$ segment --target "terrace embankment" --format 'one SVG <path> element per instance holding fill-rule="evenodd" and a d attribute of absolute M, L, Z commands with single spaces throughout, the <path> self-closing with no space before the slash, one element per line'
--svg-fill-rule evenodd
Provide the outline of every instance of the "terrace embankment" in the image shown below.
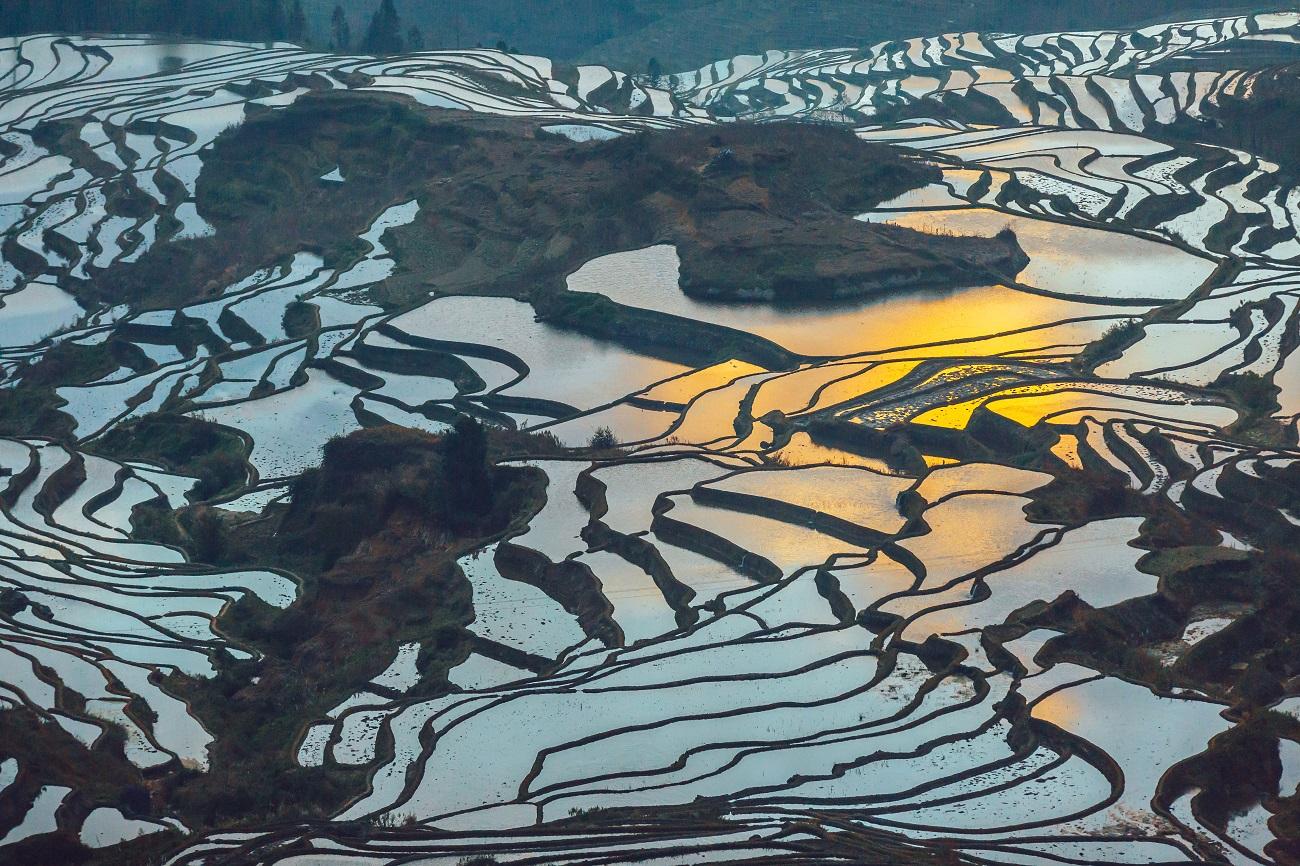
<path fill-rule="evenodd" d="M 305 248 L 318 250 L 330 261 L 343 262 L 363 253 L 356 237 L 385 206 L 418 197 L 420 218 L 389 235 L 399 270 L 371 294 L 394 308 L 427 296 L 429 291 L 547 296 L 563 291 L 564 277 L 598 255 L 654 243 L 676 243 L 681 254 L 683 290 L 699 296 L 800 302 L 925 286 L 935 288 L 983 283 L 1019 271 L 1025 260 L 1013 237 L 954 238 L 855 221 L 854 214 L 939 178 L 938 171 L 890 147 L 862 142 L 847 130 L 808 124 L 704 126 L 628 135 L 610 141 L 579 143 L 543 131 L 538 123 L 423 109 L 376 96 L 315 94 L 282 111 L 262 113 L 222 135 L 207 156 L 197 189 L 197 210 L 217 229 L 213 236 L 159 245 L 135 263 L 116 266 L 87 291 L 148 305 L 184 303 L 208 297 L 258 267 Z M 346 181 L 332 184 L 320 178 L 337 167 Z"/>
<path fill-rule="evenodd" d="M 1140 571 L 1158 577 L 1157 592 L 1103 608 L 1092 608 L 1069 590 L 1053 601 L 1038 601 L 1012 614 L 997 642 L 1043 626 L 1059 631 L 1037 658 L 1044 663 L 1070 661 L 1147 685 L 1167 695 L 1185 689 L 1227 704 L 1235 727 L 1212 740 L 1205 752 L 1178 765 L 1163 782 L 1160 797 L 1167 802 L 1188 791 L 1197 791 L 1197 807 L 1215 827 L 1259 801 L 1270 802 L 1279 831 L 1273 852 L 1281 862 L 1296 862 L 1295 827 L 1300 825 L 1300 796 L 1278 788 L 1278 741 L 1300 737 L 1300 721 L 1271 708 L 1280 697 L 1293 691 L 1300 670 L 1295 661 L 1300 608 L 1296 600 L 1297 556 L 1288 548 L 1293 528 L 1257 525 L 1263 502 L 1224 501 L 1216 516 L 1257 545 L 1243 550 L 1220 546 L 1217 532 L 1198 515 L 1173 507 L 1168 500 L 1139 496 L 1129 489 L 1087 472 L 1037 490 L 1028 512 L 1033 519 L 1070 525 L 1122 515 L 1144 518 L 1137 547 L 1150 551 L 1137 563 Z M 1217 610 L 1234 610 L 1234 622 L 1187 645 L 1184 641 L 1190 624 Z M 1294 501 L 1295 472 L 1268 472 L 1265 501 Z"/>

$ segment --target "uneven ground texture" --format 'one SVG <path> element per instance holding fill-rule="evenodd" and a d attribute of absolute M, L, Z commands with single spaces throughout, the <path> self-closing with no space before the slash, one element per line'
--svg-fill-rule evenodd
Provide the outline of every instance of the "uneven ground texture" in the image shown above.
<path fill-rule="evenodd" d="M 1287 131 L 1269 112 L 1290 94 L 1300 15 L 1277 12 L 1158 24 L 1135 31 L 940 34 L 853 50 L 767 51 L 656 79 L 489 50 L 376 59 L 242 45 L 31 36 L 0 48 L 0 860 L 27 863 L 313 864 L 396 863 L 1300 863 L 1300 448 L 1300 206 Z"/>

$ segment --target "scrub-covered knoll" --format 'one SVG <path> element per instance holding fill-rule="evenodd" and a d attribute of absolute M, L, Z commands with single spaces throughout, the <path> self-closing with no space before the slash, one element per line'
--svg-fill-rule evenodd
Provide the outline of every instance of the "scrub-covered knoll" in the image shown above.
<path fill-rule="evenodd" d="M 397 273 L 371 294 L 393 307 L 426 297 L 429 290 L 549 295 L 562 290 L 564 276 L 601 254 L 662 242 L 679 245 L 686 291 L 707 296 L 776 298 L 794 302 L 914 285 L 937 287 L 985 282 L 993 272 L 1013 274 L 1023 262 L 1013 239 L 952 238 L 857 222 L 854 214 L 940 177 L 937 171 L 887 146 L 864 143 L 847 130 L 807 124 L 742 124 L 692 127 L 631 135 L 605 142 L 576 143 L 544 131 L 534 122 L 428 109 L 374 95 L 314 94 L 283 110 L 256 117 L 220 137 L 206 159 L 197 189 L 197 208 L 217 228 L 216 236 L 161 245 L 133 264 L 119 265 L 98 283 L 105 298 L 175 303 L 208 297 L 256 268 L 303 249 L 315 249 L 339 265 L 366 252 L 356 237 L 384 207 L 418 197 L 421 211 L 414 224 L 392 231 L 385 242 L 399 262 Z M 319 179 L 337 166 L 346 181 L 332 184 Z"/>
<path fill-rule="evenodd" d="M 338 808 L 364 781 L 349 770 L 298 767 L 287 744 L 295 742 L 304 719 L 319 717 L 385 668 L 401 643 L 420 642 L 418 693 L 432 695 L 448 689 L 445 672 L 469 654 L 467 625 L 474 617 L 471 586 L 455 565 L 456 559 L 531 517 L 544 500 L 545 480 L 536 470 L 492 464 L 491 434 L 473 421 L 464 421 L 443 437 L 396 426 L 369 428 L 329 442 L 320 468 L 304 473 L 294 484 L 292 505 L 243 522 L 216 509 L 195 505 L 181 520 L 195 525 L 218 521 L 222 562 L 290 568 L 304 582 L 300 600 L 284 612 L 243 601 L 222 619 L 223 629 L 262 655 L 259 663 L 229 662 L 216 679 L 172 682 L 218 738 L 211 748 L 212 771 L 187 775 L 177 781 L 170 797 L 193 827 L 272 814 L 312 815 Z"/>
<path fill-rule="evenodd" d="M 70 342 L 58 343 L 34 360 L 19 368 L 14 378 L 21 380 L 21 386 L 7 390 L 4 399 L 0 401 L 0 435 L 65 435 L 70 433 L 71 423 L 67 416 L 55 410 L 62 402 L 55 392 L 56 387 L 73 384 L 83 384 L 105 376 L 130 359 L 125 341 L 111 339 L 97 345 L 82 345 Z"/>
<path fill-rule="evenodd" d="M 842 128 L 798 124 L 740 125 L 716 129 L 694 129 L 667 135 L 620 140 L 606 144 L 601 153 L 631 167 L 629 182 L 641 185 L 642 199 L 635 204 L 656 214 L 658 238 L 675 243 L 682 258 L 682 290 L 699 297 L 767 300 L 793 304 L 915 287 L 955 287 L 1013 278 L 1028 261 L 1009 232 L 990 238 L 943 236 L 855 220 L 855 215 L 940 177 L 933 168 L 911 160 L 887 146 L 866 144 Z M 655 185 L 665 174 L 677 182 L 665 190 Z"/>
<path fill-rule="evenodd" d="M 199 419 L 181 415 L 156 413 L 112 429 L 93 445 L 94 450 L 107 456 L 125 460 L 144 459 L 163 464 L 174 471 L 199 479 L 190 497 L 197 500 L 212 498 L 243 484 L 248 476 L 244 441 L 229 430 Z"/>
<path fill-rule="evenodd" d="M 366 429 L 327 442 L 321 467 L 304 472 L 294 483 L 292 503 L 277 532 L 281 551 L 309 553 L 318 557 L 320 566 L 328 569 L 341 557 L 396 523 L 407 524 L 438 545 L 453 545 L 457 536 L 488 536 L 508 525 L 519 491 L 514 486 L 530 473 L 516 468 L 491 466 L 487 455 L 487 432 L 476 422 L 463 418 L 452 433 L 442 437 L 392 425 Z"/>

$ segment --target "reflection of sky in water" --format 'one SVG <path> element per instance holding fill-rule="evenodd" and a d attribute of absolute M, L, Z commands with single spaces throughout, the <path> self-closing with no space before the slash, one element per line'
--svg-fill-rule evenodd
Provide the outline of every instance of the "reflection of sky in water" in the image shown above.
<path fill-rule="evenodd" d="M 814 443 L 806 432 L 800 431 L 793 435 L 786 446 L 775 452 L 775 456 L 793 466 L 805 466 L 817 464 L 827 464 L 860 466 L 884 472 L 890 471 L 888 465 L 882 460 Z"/>
<path fill-rule="evenodd" d="M 850 627 L 793 644 L 767 640 L 737 649 L 692 651 L 683 637 L 652 651 L 667 655 L 609 679 L 662 691 L 539 690 L 475 718 L 441 742 L 413 810 L 447 809 L 447 789 L 473 803 L 514 796 L 540 747 L 641 718 L 648 726 L 600 739 L 540 766 L 542 783 L 567 781 L 574 774 L 665 765 L 690 745 L 714 743 L 720 726 L 713 718 L 657 726 L 669 714 L 721 709 L 757 710 L 727 718 L 732 737 L 771 741 L 896 711 L 930 673 L 912 659 L 866 694 L 840 698 L 869 679 L 874 662 L 820 663 L 833 653 L 863 649 L 864 632 Z M 1097 299 L 1097 304 L 1065 301 L 998 286 L 919 291 L 800 308 L 696 301 L 679 291 L 677 256 L 669 246 L 599 258 L 571 278 L 573 289 L 758 334 L 807 355 L 837 355 L 956 340 L 1032 327 L 1036 332 L 892 356 L 988 354 L 1092 340 L 1108 322 L 1050 327 L 1066 318 L 1138 313 L 1142 305 L 1115 308 L 1109 298 L 1183 298 L 1209 273 L 1210 263 L 1172 247 L 1123 235 L 976 209 L 888 215 L 888 220 L 962 234 L 991 234 L 1010 224 L 1033 260 L 1019 278 L 1042 289 Z M 910 359 L 876 365 L 855 361 L 781 376 L 733 360 L 698 372 L 537 322 L 529 305 L 502 298 L 440 299 L 399 319 L 411 333 L 494 346 L 523 358 L 533 372 L 510 392 L 592 407 L 680 375 L 650 390 L 653 398 L 680 403 L 717 388 L 691 408 L 678 436 L 696 441 L 730 437 L 745 397 L 761 383 L 752 413 L 826 406 L 890 385 L 916 367 Z M 830 607 L 809 574 L 772 593 L 706 556 L 671 546 L 650 532 L 656 496 L 701 482 L 803 506 L 881 529 L 899 529 L 895 494 L 912 482 L 846 469 L 758 472 L 717 480 L 730 467 L 692 460 L 603 468 L 594 476 L 608 486 L 604 523 L 653 543 L 677 580 L 697 590 L 696 604 L 730 589 L 729 608 L 759 597 L 751 612 L 768 623 L 832 621 Z M 1136 570 L 1138 518 L 1120 518 L 1069 530 L 1061 543 L 986 579 L 993 596 L 970 606 L 969 581 L 941 594 L 892 601 L 886 609 L 912 614 L 944 602 L 961 605 L 924 616 L 908 627 L 906 638 L 1001 622 L 1013 609 L 1069 588 L 1096 607 L 1152 592 L 1156 578 Z M 1129 683 L 1111 682 L 1070 688 L 1038 705 L 1033 714 L 1091 739 L 1115 757 L 1129 777 L 1121 808 L 1143 809 L 1164 766 L 1199 750 L 1225 723 L 1212 705 L 1159 698 Z M 965 495 L 926 510 L 930 532 L 901 543 L 925 559 L 928 589 L 1006 556 L 1045 529 L 1024 517 L 1022 495 L 1048 476 L 967 466 L 933 472 L 917 489 L 929 503 L 957 490 L 1002 490 Z M 959 761 L 1002 759 L 1008 735 L 1001 722 L 987 731 L 913 754 L 903 750 L 945 732 L 956 710 L 866 746 L 852 742 L 840 753 L 789 750 L 680 790 L 627 796 L 638 804 L 727 793 L 852 761 L 886 743 L 905 756 L 852 770 L 827 784 L 848 795 L 904 787 L 954 772 Z M 355 427 L 355 389 L 318 369 L 295 391 L 210 411 L 255 437 L 254 459 L 267 475 L 296 471 L 316 461 L 323 437 Z M 553 656 L 585 638 L 574 616 L 541 588 L 501 577 L 489 552 L 463 562 L 477 608 L 471 630 L 519 649 Z M 989 409 L 1021 423 L 1077 420 L 1081 412 L 1123 418 L 1144 411 L 1191 423 L 1229 424 L 1232 409 L 1183 404 L 1155 389 L 1115 385 L 1108 393 L 1006 391 Z M 792 570 L 856 548 L 801 524 L 700 504 L 679 493 L 669 517 L 699 525 Z M 650 574 L 610 551 L 585 554 L 630 639 L 670 630 L 677 619 Z M 548 502 L 517 541 L 558 560 L 584 549 L 588 512 L 573 494 L 583 463 L 548 462 Z M 1237 335 L 1226 323 L 1149 325 L 1145 339 L 1101 371 L 1117 377 L 1199 359 Z M 99 82 L 176 70 L 186 64 L 245 51 L 243 46 L 154 44 L 118 52 Z M 1077 755 L 1051 774 L 1032 805 L 1047 817 L 1102 799 L 1109 790 Z M 7 301 L 0 322 L 36 334 L 80 313 L 69 297 L 39 283 Z M 884 558 L 873 565 L 836 571 L 841 590 L 859 609 L 911 584 L 912 574 Z M 564 428 L 579 444 L 606 422 L 625 440 L 663 432 L 672 414 L 621 404 Z M 1024 820 L 1032 811 L 1000 792 L 970 808 L 964 799 L 911 812 L 936 825 Z M 207 137 L 243 117 L 242 99 L 220 89 L 163 117 Z M 452 393 L 442 380 L 376 371 L 388 383 L 379 391 L 407 403 Z M 876 462 L 817 444 L 800 431 L 781 453 L 793 462 Z M 283 346 L 223 364 L 225 377 L 256 382 Z M 258 329 L 282 337 L 281 297 L 260 312 L 248 301 L 238 311 Z M 1300 411 L 1300 361 L 1291 358 L 1278 378 L 1285 411 Z M 770 672 L 782 676 L 677 688 L 677 677 Z M 512 381 L 514 372 L 498 362 L 469 358 L 493 388 Z M 967 683 L 936 689 L 928 707 L 954 707 L 972 691 Z M 474 677 L 510 678 L 526 673 L 476 655 Z M 1189 319 L 1223 318 L 1240 299 L 1214 296 Z M 930 423 L 965 424 L 974 402 L 935 410 Z M 930 186 L 894 204 L 944 206 L 951 198 Z M 1081 442 L 1066 432 L 1052 451 L 1077 466 Z M 1058 686 L 1080 672 L 1062 665 L 1026 687 L 1039 695 L 1050 676 Z M 987 373 L 963 358 L 936 385 Z M 1055 756 L 1045 750 L 1003 770 L 1010 779 Z M 965 157 L 1023 148 L 1018 140 L 967 147 Z M 129 516 L 133 493 L 127 491 L 95 514 Z M 765 701 L 814 699 L 835 698 L 815 707 L 763 709 Z M 86 475 L 106 487 L 116 465 L 91 460 Z M 192 154 L 167 171 L 192 182 L 199 164 Z M 393 797 L 408 776 L 400 769 L 378 779 Z M 950 170 L 945 181 L 963 189 L 982 174 Z M 425 762 L 411 724 L 404 760 Z M 1054 154 L 1075 169 L 1088 151 L 1076 147 Z M 207 620 L 187 613 L 169 619 L 169 627 L 202 626 Z M 300 349 L 270 375 L 282 382 L 306 350 Z M 1258 813 L 1235 822 L 1234 832 L 1257 834 Z M 1101 133 L 1061 132 L 1060 143 L 1081 143 Z M 911 77 L 901 88 L 928 91 L 935 79 Z M 84 245 L 90 222 L 62 229 Z M 1110 138 L 1107 146 L 1132 150 L 1140 139 Z M 173 360 L 177 352 L 144 347 L 155 360 Z M 975 707 L 971 728 L 988 719 L 987 706 Z M 247 72 L 257 60 L 235 57 L 230 64 Z M 1096 94 L 1074 91 L 1092 114 Z M 1292 756 L 1290 787 L 1300 775 L 1300 757 Z M 571 802 L 605 806 L 603 794 Z M 70 529 L 95 530 L 73 514 Z M 1011 678 L 994 677 L 994 699 Z M 547 805 L 561 818 L 570 802 Z M 737 615 L 744 632 L 759 622 Z M 771 437 L 762 426 L 747 441 Z"/>
<path fill-rule="evenodd" d="M 982 406 L 1027 428 L 1045 419 L 1062 424 L 1074 424 L 1080 414 L 1091 414 L 1100 419 L 1107 417 L 1154 417 L 1196 424 L 1229 425 L 1236 419 L 1236 412 L 1228 407 L 1189 401 L 1185 394 L 1165 388 L 1119 384 L 1086 384 L 1063 382 L 1009 388 L 964 402 L 941 406 L 922 413 L 911 419 L 915 423 L 958 429 L 966 427 L 976 409 Z"/>
<path fill-rule="evenodd" d="M 1045 527 L 1028 524 L 1023 511 L 1029 500 L 1022 497 L 1003 494 L 973 493 L 962 495 L 926 510 L 924 518 L 931 530 L 928 534 L 904 540 L 901 545 L 919 557 L 927 566 L 926 588 L 935 588 L 954 578 L 964 575 L 1008 555 L 1039 533 Z"/>
<path fill-rule="evenodd" d="M 657 385 L 646 392 L 644 396 L 653 400 L 685 404 L 703 392 L 724 386 L 742 377 L 756 373 L 763 372 L 763 368 L 735 359 L 700 369 Z"/>
<path fill-rule="evenodd" d="M 667 513 L 669 518 L 701 527 L 730 541 L 745 550 L 767 558 L 788 575 L 803 567 L 820 565 L 833 555 L 863 552 L 855 545 L 809 529 L 758 515 L 699 505 L 686 498 L 674 498 L 674 508 Z"/>
<path fill-rule="evenodd" d="M 861 363 L 829 364 L 805 368 L 794 373 L 776 378 L 764 383 L 753 403 L 752 416 L 759 419 L 771 410 L 780 410 L 790 415 L 806 407 L 820 388 L 832 382 L 850 377 L 867 369 L 868 365 Z"/>
<path fill-rule="evenodd" d="M 1048 324 L 1065 319 L 1102 315 L 1112 312 L 1114 308 L 1043 297 L 1000 286 L 973 287 L 949 290 L 907 290 L 893 296 L 864 299 L 830 305 L 811 305 L 795 308 L 767 304 L 703 302 L 684 295 L 678 287 L 678 258 L 672 246 L 662 245 L 594 259 L 568 279 L 571 290 L 601 293 L 619 303 L 726 326 L 765 337 L 799 354 L 826 356 L 885 350 L 893 347 L 972 338 Z M 1041 335 L 1028 334 L 999 345 L 998 351 L 1035 348 L 1047 343 Z"/>
<path fill-rule="evenodd" d="M 836 517 L 861 526 L 892 534 L 902 528 L 903 518 L 896 506 L 897 495 L 912 485 L 912 479 L 893 476 L 884 476 L 854 468 L 820 467 L 794 471 L 748 472 L 711 484 L 714 488 L 791 504 Z"/>
<path fill-rule="evenodd" d="M 99 43 L 112 53 L 113 60 L 104 70 L 95 76 L 96 82 L 125 79 L 162 73 L 174 73 L 186 65 L 208 59 L 250 51 L 250 45 L 207 43 L 143 42 L 131 37 L 121 37 L 120 45 L 132 46 L 131 50 L 114 50 L 112 39 Z"/>
<path fill-rule="evenodd" d="M 690 406 L 678 427 L 670 435 L 682 443 L 702 444 L 723 438 L 736 436 L 735 421 L 740 414 L 743 401 L 749 391 L 759 380 L 758 374 L 737 381 L 723 388 L 702 395 Z"/>
<path fill-rule="evenodd" d="M 507 351 L 528 365 L 530 373 L 525 381 L 509 388 L 509 394 L 555 400 L 585 409 L 609 403 L 656 382 L 686 372 L 686 367 L 626 351 L 621 347 L 537 322 L 531 305 L 508 298 L 455 296 L 440 298 L 393 320 L 392 325 L 418 337 L 491 346 Z"/>
<path fill-rule="evenodd" d="M 1034 717 L 1053 723 L 1101 747 L 1119 764 L 1125 774 L 1125 790 L 1118 806 L 1142 810 L 1148 809 L 1160 777 L 1174 760 L 1202 752 L 1211 738 L 1231 725 L 1219 715 L 1223 707 L 1212 703 L 1159 697 L 1143 687 L 1111 678 L 1071 687 L 1047 697 L 1033 708 Z"/>
<path fill-rule="evenodd" d="M 1065 295 L 1122 299 L 1180 299 L 1190 295 L 1216 267 L 1212 261 L 1196 257 L 1173 246 L 1118 233 L 1024 217 L 981 208 L 962 209 L 865 214 L 858 218 L 872 222 L 885 222 L 925 231 L 951 232 L 960 235 L 991 236 L 1008 227 L 1014 231 L 1019 244 L 1032 260 L 1017 278 L 1026 285 Z"/>

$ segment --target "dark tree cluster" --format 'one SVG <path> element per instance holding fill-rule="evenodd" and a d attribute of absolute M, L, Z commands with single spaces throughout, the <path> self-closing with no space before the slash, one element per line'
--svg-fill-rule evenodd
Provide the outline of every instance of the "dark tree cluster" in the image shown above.
<path fill-rule="evenodd" d="M 145 32 L 254 41 L 306 41 L 308 37 L 307 17 L 301 0 L 57 0 L 3 0 L 4 14 L 0 16 L 0 32 L 9 35 L 38 32 Z"/>
<path fill-rule="evenodd" d="M 1191 18 L 1252 8 L 1245 0 L 1102 0 L 1087 4 L 1049 3 L 1033 0 L 813 0 L 793 15 L 786 0 L 754 0 L 721 4 L 716 0 L 527 0 L 471 0 L 397 0 L 351 0 L 277 0 L 0 0 L 0 36 L 37 32 L 147 32 L 250 41 L 286 40 L 342 52 L 392 53 L 434 47 L 467 47 L 474 43 L 539 54 L 567 62 L 604 62 L 626 70 L 645 70 L 654 78 L 668 69 L 688 69 L 724 57 L 772 48 L 824 45 L 865 45 L 927 33 L 970 29 L 1025 33 L 1131 26 L 1173 16 Z"/>
<path fill-rule="evenodd" d="M 255 42 L 283 40 L 305 45 L 313 41 L 303 0 L 0 0 L 0 36 L 43 32 L 91 33 L 116 32 L 174 34 L 192 37 L 231 39 Z M 417 25 L 405 26 L 393 0 L 379 0 L 361 40 L 354 40 L 349 17 L 342 4 L 334 6 L 324 47 L 337 52 L 359 51 L 376 54 L 391 54 L 424 49 L 426 41 Z"/>
<path fill-rule="evenodd" d="M 392 0 L 381 0 L 371 19 L 361 49 L 367 53 L 376 54 L 396 54 L 405 51 L 416 51 L 424 48 L 423 37 L 418 27 L 412 26 L 404 31 L 402 21 Z M 336 6 L 336 15 L 341 10 Z"/>

